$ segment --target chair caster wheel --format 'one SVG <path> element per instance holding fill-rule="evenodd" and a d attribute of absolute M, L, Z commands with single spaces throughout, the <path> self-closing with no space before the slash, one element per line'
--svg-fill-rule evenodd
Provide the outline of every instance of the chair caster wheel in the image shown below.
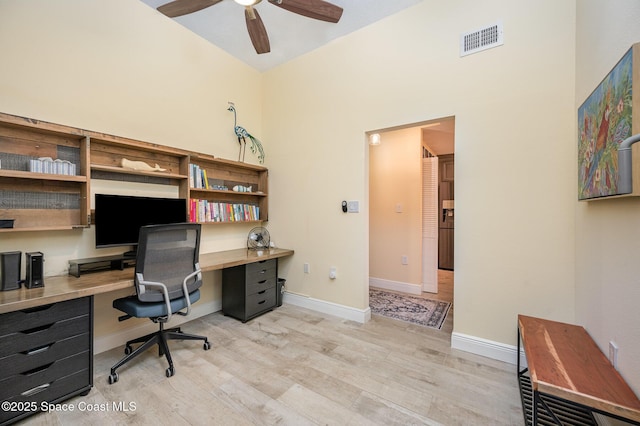
<path fill-rule="evenodd" d="M 203 348 L 205 351 L 210 349 L 211 347 L 211 345 L 208 341 L 204 343 Z"/>
<path fill-rule="evenodd" d="M 166 369 L 166 377 L 172 377 L 175 373 L 175 371 L 173 367 L 170 367 Z"/>
<path fill-rule="evenodd" d="M 125 355 L 127 355 L 131 354 L 133 350 L 131 346 L 130 345 L 126 345 L 124 351 Z"/>
<path fill-rule="evenodd" d="M 113 384 L 117 382 L 119 378 L 117 373 L 113 372 L 115 373 L 111 373 L 108 377 L 108 382 L 109 384 Z"/>

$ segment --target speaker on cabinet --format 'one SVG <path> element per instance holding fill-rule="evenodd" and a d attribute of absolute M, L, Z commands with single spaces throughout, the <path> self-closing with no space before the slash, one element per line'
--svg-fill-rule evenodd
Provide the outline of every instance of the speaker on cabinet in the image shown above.
<path fill-rule="evenodd" d="M 21 262 L 22 252 L 18 251 L 8 252 L 0 253 L 0 291 L 19 289 L 21 286 L 20 274 L 21 270 Z"/>
<path fill-rule="evenodd" d="M 43 261 L 44 263 L 43 253 L 39 252 L 31 252 L 26 254 L 26 277 L 25 286 L 28 288 L 36 288 L 44 286 L 44 281 L 43 277 L 44 273 L 43 268 Z"/>

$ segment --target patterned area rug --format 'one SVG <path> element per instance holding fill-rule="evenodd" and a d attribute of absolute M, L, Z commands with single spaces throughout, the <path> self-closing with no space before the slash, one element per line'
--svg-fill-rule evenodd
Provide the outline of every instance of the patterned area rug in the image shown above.
<path fill-rule="evenodd" d="M 428 299 L 393 293 L 375 289 L 369 289 L 370 297 L 369 302 L 372 313 L 440 330 L 445 320 L 451 304 L 447 302 Z"/>

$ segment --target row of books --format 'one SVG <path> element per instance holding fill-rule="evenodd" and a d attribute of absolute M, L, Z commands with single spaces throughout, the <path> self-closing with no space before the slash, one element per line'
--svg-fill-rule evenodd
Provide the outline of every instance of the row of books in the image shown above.
<path fill-rule="evenodd" d="M 200 168 L 200 166 L 196 164 L 190 163 L 189 168 L 190 166 L 190 188 L 200 188 L 209 189 L 208 179 L 207 178 L 205 169 Z"/>
<path fill-rule="evenodd" d="M 207 171 L 196 164 L 191 163 L 189 166 L 189 171 L 190 187 L 198 189 L 207 189 L 228 190 L 227 186 L 221 185 L 211 185 L 207 176 Z"/>
<path fill-rule="evenodd" d="M 76 176 L 76 164 L 72 163 L 68 161 L 61 160 L 39 159 L 29 159 L 29 172 L 52 174 L 67 175 Z"/>
<path fill-rule="evenodd" d="M 249 221 L 255 221 L 260 219 L 258 205 L 232 203 L 216 202 L 208 200 L 198 199 L 190 199 L 190 222 L 226 222 Z"/>

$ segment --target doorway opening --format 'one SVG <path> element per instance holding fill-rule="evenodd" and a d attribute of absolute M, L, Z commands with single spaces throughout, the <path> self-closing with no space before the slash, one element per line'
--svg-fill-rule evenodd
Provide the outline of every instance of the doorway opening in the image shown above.
<path fill-rule="evenodd" d="M 439 119 L 367 132 L 369 143 L 369 286 L 384 290 L 453 302 L 454 266 L 453 247 L 455 208 L 454 166 L 455 156 L 455 117 L 444 117 Z"/>

